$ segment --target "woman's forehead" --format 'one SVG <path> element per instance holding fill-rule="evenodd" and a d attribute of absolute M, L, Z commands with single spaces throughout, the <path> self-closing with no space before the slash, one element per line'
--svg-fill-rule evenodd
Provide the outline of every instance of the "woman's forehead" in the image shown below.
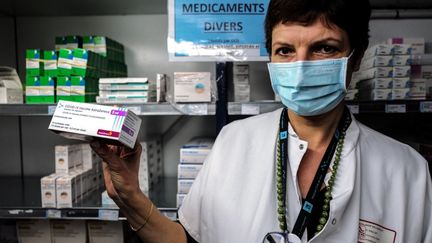
<path fill-rule="evenodd" d="M 280 23 L 276 25 L 273 29 L 272 34 L 272 42 L 299 42 L 297 41 L 306 42 L 314 42 L 323 40 L 330 39 L 342 42 L 348 41 L 348 37 L 345 31 L 344 31 L 335 25 L 330 25 L 326 24 L 321 21 L 316 21 L 311 24 L 307 25 L 301 23 L 295 22 Z"/>

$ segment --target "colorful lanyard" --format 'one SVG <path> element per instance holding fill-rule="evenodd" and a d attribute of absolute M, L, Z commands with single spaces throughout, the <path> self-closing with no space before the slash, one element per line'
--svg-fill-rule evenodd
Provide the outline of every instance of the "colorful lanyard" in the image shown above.
<path fill-rule="evenodd" d="M 342 117 L 339 122 L 334 135 L 323 157 L 310 188 L 304 201 L 293 229 L 291 233 L 296 235 L 301 238 L 309 222 L 313 207 L 316 202 L 317 196 L 329 168 L 339 140 L 341 132 L 344 132 L 351 122 L 351 117 L 347 108 L 345 107 Z M 279 151 L 282 163 L 282 181 L 283 203 L 283 208 L 286 209 L 287 168 L 288 164 L 288 113 L 286 108 L 284 108 L 280 118 L 279 141 Z M 284 221 L 286 222 L 286 217 Z"/>

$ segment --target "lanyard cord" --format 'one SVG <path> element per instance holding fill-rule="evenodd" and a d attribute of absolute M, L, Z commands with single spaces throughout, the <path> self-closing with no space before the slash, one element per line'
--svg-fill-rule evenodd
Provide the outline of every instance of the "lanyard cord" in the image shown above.
<path fill-rule="evenodd" d="M 332 168 L 333 173 L 330 179 L 327 192 L 325 194 L 325 199 L 322 214 L 317 229 L 317 233 L 322 229 L 326 222 L 328 217 L 329 204 L 331 197 L 331 193 L 334 183 L 339 163 L 346 131 L 351 122 L 351 117 L 346 107 L 343 114 L 343 115 L 338 124 L 338 126 L 332 139 L 324 155 L 305 200 L 300 211 L 292 232 L 294 234 L 301 238 L 308 224 L 312 211 L 313 207 L 316 202 L 316 198 L 329 168 L 333 155 L 336 151 L 335 161 Z M 277 159 L 276 163 L 277 173 L 276 187 L 278 204 L 277 214 L 278 214 L 279 225 L 282 231 L 287 232 L 286 215 L 286 199 L 288 155 L 288 116 L 287 109 L 284 107 L 280 119 L 280 125 L 277 150 Z"/>

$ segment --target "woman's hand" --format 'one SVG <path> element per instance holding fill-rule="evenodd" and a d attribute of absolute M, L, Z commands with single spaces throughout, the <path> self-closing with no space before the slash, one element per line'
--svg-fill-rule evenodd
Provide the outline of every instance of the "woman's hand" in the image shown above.
<path fill-rule="evenodd" d="M 90 143 L 92 148 L 103 160 L 103 169 L 105 185 L 109 196 L 114 200 L 119 207 L 125 204 L 127 200 L 131 198 L 131 196 L 141 192 L 140 187 L 139 189 L 138 174 L 140 161 L 140 157 L 142 149 L 140 143 L 136 143 L 134 150 L 123 146 L 108 145 L 100 141 L 96 140 Z"/>

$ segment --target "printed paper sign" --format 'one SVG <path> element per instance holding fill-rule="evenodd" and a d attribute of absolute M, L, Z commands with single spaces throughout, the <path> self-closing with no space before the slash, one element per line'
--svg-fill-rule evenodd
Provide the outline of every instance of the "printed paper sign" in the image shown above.
<path fill-rule="evenodd" d="M 268 61 L 268 55 L 265 48 L 264 27 L 264 21 L 267 10 L 268 0 L 251 0 L 247 1 L 231 0 L 169 0 L 168 4 L 169 24 L 168 49 L 171 61 Z"/>

